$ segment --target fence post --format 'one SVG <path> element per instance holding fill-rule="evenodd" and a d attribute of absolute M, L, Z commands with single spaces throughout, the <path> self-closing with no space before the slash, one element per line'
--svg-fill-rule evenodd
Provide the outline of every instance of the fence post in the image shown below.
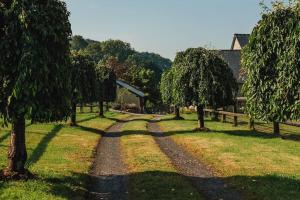
<path fill-rule="evenodd" d="M 81 103 L 80 106 L 80 113 L 83 113 L 83 103 Z"/>
<path fill-rule="evenodd" d="M 90 112 L 93 113 L 93 103 L 91 103 L 90 106 Z"/>
<path fill-rule="evenodd" d="M 235 127 L 238 126 L 238 118 L 235 114 L 234 118 L 234 122 L 233 122 Z M 237 106 L 235 101 L 234 106 L 234 112 L 236 115 L 237 111 Z"/>
<path fill-rule="evenodd" d="M 226 114 L 221 115 L 224 116 L 222 118 L 222 122 L 225 123 L 226 123 Z"/>
<path fill-rule="evenodd" d="M 255 129 L 254 125 L 254 121 L 252 117 L 250 117 L 249 120 L 249 128 L 250 130 L 254 130 Z"/>
<path fill-rule="evenodd" d="M 222 122 L 225 123 L 226 123 L 226 114 L 223 113 L 222 116 Z M 226 111 L 226 109 L 227 108 L 223 107 L 223 111 Z"/>

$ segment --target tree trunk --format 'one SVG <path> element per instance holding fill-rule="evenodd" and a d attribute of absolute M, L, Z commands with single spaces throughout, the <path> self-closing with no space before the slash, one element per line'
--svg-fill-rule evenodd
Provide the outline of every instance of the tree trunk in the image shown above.
<path fill-rule="evenodd" d="M 99 103 L 99 115 L 100 117 L 104 117 L 104 109 L 103 106 L 104 108 L 103 104 L 103 100 L 100 100 Z"/>
<path fill-rule="evenodd" d="M 222 114 L 222 122 L 225 123 L 226 123 L 226 114 Z M 224 113 L 226 111 L 226 107 L 223 107 L 222 111 L 223 109 Z"/>
<path fill-rule="evenodd" d="M 254 130 L 254 121 L 252 117 L 250 117 L 249 120 L 249 128 L 250 130 Z"/>
<path fill-rule="evenodd" d="M 181 119 L 180 114 L 180 108 L 177 106 L 175 106 L 175 119 Z"/>
<path fill-rule="evenodd" d="M 72 106 L 71 123 L 70 125 L 72 126 L 76 126 L 76 103 L 73 103 Z"/>
<path fill-rule="evenodd" d="M 233 123 L 235 127 L 238 126 L 238 120 L 237 116 L 234 116 Z M 236 112 L 237 114 L 237 105 L 235 101 L 233 109 L 235 114 Z"/>
<path fill-rule="evenodd" d="M 204 106 L 202 105 L 198 106 L 197 107 L 197 113 L 198 121 L 199 129 L 201 130 L 205 129 L 204 120 Z"/>
<path fill-rule="evenodd" d="M 213 120 L 215 121 L 219 121 L 219 115 L 218 111 L 216 107 L 214 107 L 213 112 Z"/>
<path fill-rule="evenodd" d="M 83 103 L 81 103 L 80 106 L 80 113 L 83 113 Z"/>
<path fill-rule="evenodd" d="M 106 110 L 108 113 L 109 109 L 109 102 L 106 102 Z"/>
<path fill-rule="evenodd" d="M 91 102 L 90 107 L 90 112 L 93 113 L 93 104 Z"/>
<path fill-rule="evenodd" d="M 280 126 L 278 122 L 273 122 L 274 134 L 276 136 L 280 136 Z"/>
<path fill-rule="evenodd" d="M 27 154 L 25 140 L 25 118 L 24 116 L 20 116 L 20 117 L 13 121 L 12 125 L 11 138 L 9 150 L 8 155 L 8 172 L 26 173 L 25 172 L 25 165 L 27 158 Z"/>

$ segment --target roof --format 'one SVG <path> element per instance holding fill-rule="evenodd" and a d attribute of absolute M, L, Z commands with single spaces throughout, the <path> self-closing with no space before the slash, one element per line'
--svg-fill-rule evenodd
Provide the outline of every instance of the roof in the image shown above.
<path fill-rule="evenodd" d="M 249 40 L 250 34 L 234 34 L 234 36 L 231 48 L 232 50 L 234 47 L 234 46 L 236 39 L 239 43 L 242 49 L 245 45 L 247 45 Z"/>
<path fill-rule="evenodd" d="M 219 51 L 215 51 L 226 61 L 233 72 L 234 76 L 238 82 L 243 82 L 240 78 L 241 59 L 241 51 L 239 50 L 217 50 Z"/>
<path fill-rule="evenodd" d="M 145 93 L 140 90 L 136 88 L 121 80 L 117 80 L 116 82 L 118 86 L 119 85 L 121 87 L 125 88 L 131 92 L 132 93 L 140 97 L 144 97 L 143 98 L 146 96 Z"/>

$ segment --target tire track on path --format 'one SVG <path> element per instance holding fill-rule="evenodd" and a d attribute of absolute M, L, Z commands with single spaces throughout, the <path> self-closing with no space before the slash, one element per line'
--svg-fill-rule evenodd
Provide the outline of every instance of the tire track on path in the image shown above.
<path fill-rule="evenodd" d="M 239 193 L 233 190 L 228 188 L 227 184 L 225 184 L 222 180 L 215 176 L 211 170 L 207 168 L 204 164 L 195 158 L 179 146 L 169 137 L 164 136 L 164 134 L 157 123 L 159 119 L 157 118 L 148 123 L 148 131 L 152 134 L 156 142 L 160 148 L 170 159 L 172 163 L 181 174 L 189 179 L 192 184 L 206 199 L 213 200 L 238 200 L 242 199 Z"/>
<path fill-rule="evenodd" d="M 129 181 L 126 167 L 122 160 L 120 145 L 121 130 L 122 126 L 128 121 L 119 121 L 114 125 L 110 128 L 103 134 L 97 147 L 96 154 L 91 173 L 92 177 L 90 190 L 88 199 L 101 200 L 128 200 L 128 190 L 127 186 Z"/>

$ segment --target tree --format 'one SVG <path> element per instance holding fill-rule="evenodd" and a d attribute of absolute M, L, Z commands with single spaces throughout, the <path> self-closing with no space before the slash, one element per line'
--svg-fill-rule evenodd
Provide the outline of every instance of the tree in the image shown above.
<path fill-rule="evenodd" d="M 72 72 L 71 77 L 72 99 L 72 108 L 71 125 L 74 126 L 76 125 L 76 105 L 79 103 L 92 103 L 95 97 L 96 83 L 95 65 L 93 61 L 92 61 L 90 57 L 77 52 L 73 52 L 72 57 Z"/>
<path fill-rule="evenodd" d="M 108 58 L 102 62 L 103 64 L 104 62 L 105 66 L 113 71 L 118 79 L 125 79 L 126 81 L 126 77 L 130 76 L 130 73 L 127 65 L 124 63 L 119 62 L 117 58 L 115 57 L 110 57 Z"/>
<path fill-rule="evenodd" d="M 100 42 L 93 42 L 89 44 L 85 49 L 81 50 L 83 54 L 84 54 L 91 57 L 94 62 L 96 63 L 100 62 L 103 58 L 104 57 L 104 53 L 102 51 L 102 47 Z"/>
<path fill-rule="evenodd" d="M 100 117 L 104 117 L 103 101 L 104 102 L 111 102 L 115 100 L 116 98 L 116 88 L 117 90 L 116 81 L 116 76 L 113 70 L 109 68 L 104 64 L 106 63 L 99 63 L 97 66 L 96 70 L 97 86 L 97 97 L 99 104 L 99 115 Z"/>
<path fill-rule="evenodd" d="M 126 61 L 126 65 L 129 66 L 128 74 L 125 78 L 126 81 L 135 86 L 143 90 L 147 95 L 147 110 L 151 109 L 153 110 L 157 110 L 157 107 L 162 104 L 161 96 L 159 87 L 163 71 L 170 68 L 172 63 L 169 59 L 163 58 L 156 54 L 145 52 L 140 53 L 136 52 L 134 55 L 130 55 Z M 153 108 L 149 107 L 149 104 L 153 105 Z"/>
<path fill-rule="evenodd" d="M 82 36 L 76 35 L 74 37 L 73 35 L 71 42 L 70 41 L 71 46 L 71 50 L 78 51 L 85 49 L 89 44 Z"/>
<path fill-rule="evenodd" d="M 65 3 L 57 0 L 47 0 L 43 1 L 35 0 L 28 1 L 22 0 L 7 0 L 0 3 L 1 10 L 5 11 L 1 25 L 1 33 L 0 48 L 2 53 L 0 55 L 0 82 L 1 93 L 0 112 L 6 124 L 12 123 L 11 140 L 8 156 L 8 161 L 7 176 L 11 173 L 22 174 L 26 172 L 25 167 L 25 163 L 27 159 L 27 154 L 25 140 L 25 118 L 37 122 L 49 122 L 53 121 L 66 120 L 70 112 L 70 92 L 69 83 L 70 59 L 69 39 L 71 35 L 71 27 L 68 19 L 69 15 L 67 11 Z"/>
<path fill-rule="evenodd" d="M 172 69 L 168 69 L 170 70 L 167 70 L 162 74 L 160 86 L 161 95 L 163 103 L 170 106 L 170 105 L 174 104 L 173 93 L 173 74 Z M 179 120 L 183 119 L 180 115 L 179 106 L 177 105 L 175 105 L 175 119 Z"/>
<path fill-rule="evenodd" d="M 120 40 L 106 40 L 108 41 L 101 42 L 102 51 L 104 54 L 104 60 L 105 60 L 111 57 L 115 57 L 119 63 L 124 63 L 128 56 L 134 53 L 135 52 L 134 50 L 129 43 L 124 42 Z"/>
<path fill-rule="evenodd" d="M 233 104 L 233 100 L 237 90 L 237 84 L 232 72 L 227 63 L 214 52 L 201 48 L 190 48 L 183 52 L 179 52 L 176 56 L 173 67 L 173 94 L 174 102 L 178 105 L 193 105 L 197 106 L 197 113 L 199 124 L 199 130 L 207 130 L 204 125 L 204 112 L 203 110 L 205 106 L 210 106 L 217 108 Z"/>
<path fill-rule="evenodd" d="M 300 44 L 300 21 L 299 4 L 293 4 L 285 5 L 277 1 L 273 6 L 273 9 L 263 14 L 262 18 L 254 29 L 249 39 L 249 43 L 244 49 L 242 53 L 242 66 L 247 75 L 247 78 L 243 88 L 244 93 L 247 98 L 246 109 L 250 116 L 264 121 L 273 122 L 275 135 L 280 135 L 279 126 L 279 122 L 285 122 L 288 120 L 298 120 L 300 115 L 300 102 L 299 98 L 300 78 L 300 70 L 299 66 L 300 54 L 299 48 Z"/>

